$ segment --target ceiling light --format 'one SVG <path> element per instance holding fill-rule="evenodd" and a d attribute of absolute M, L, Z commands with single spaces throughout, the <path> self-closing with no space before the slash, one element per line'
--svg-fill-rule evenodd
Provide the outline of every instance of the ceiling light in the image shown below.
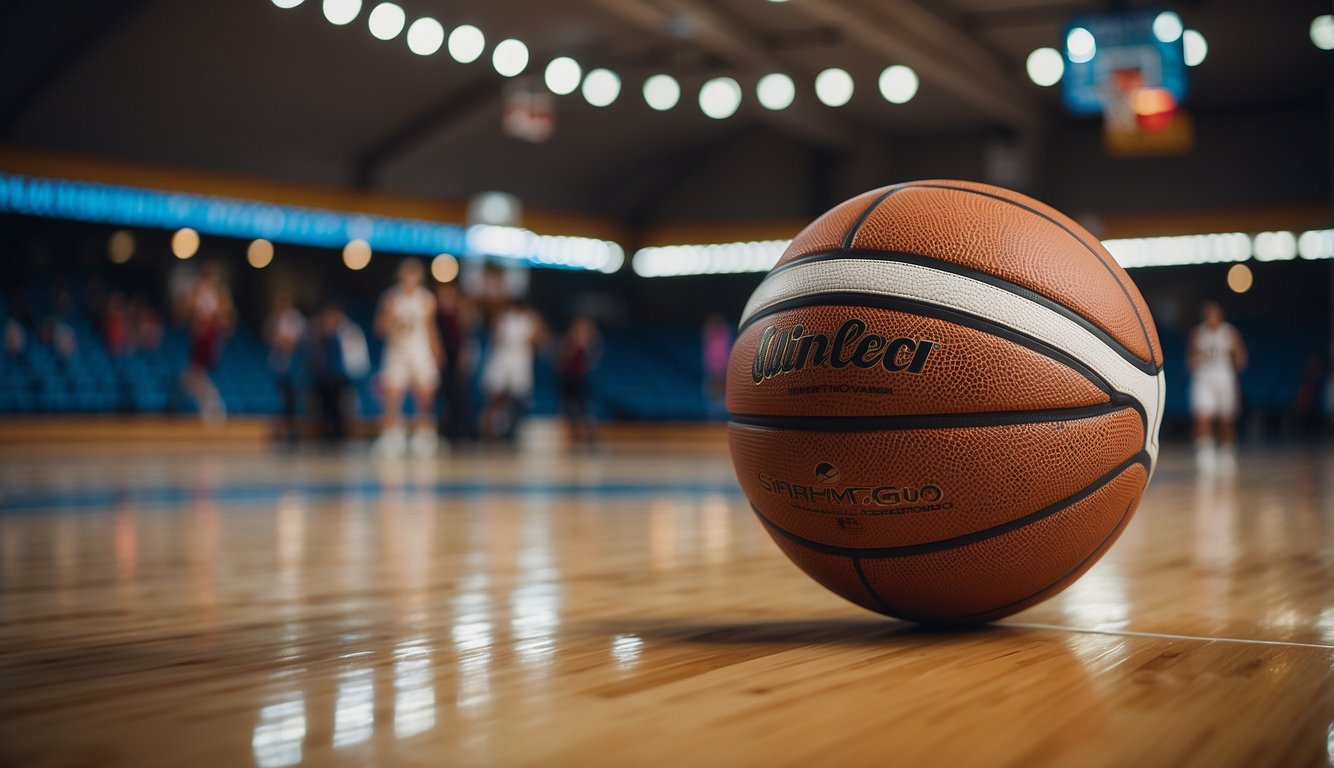
<path fill-rule="evenodd" d="M 1252 271 L 1246 264 L 1235 264 L 1228 270 L 1226 278 L 1228 286 L 1233 292 L 1240 294 L 1244 293 L 1250 290 L 1253 285 L 1254 280 Z"/>
<path fill-rule="evenodd" d="M 589 72 L 582 82 L 582 93 L 586 101 L 594 107 L 606 107 L 613 103 L 618 96 L 621 88 L 621 82 L 619 76 L 607 69 L 599 68 Z"/>
<path fill-rule="evenodd" d="M 699 103 L 702 111 L 709 117 L 715 119 L 725 119 L 735 114 L 741 102 L 742 92 L 738 83 L 730 77 L 718 77 L 709 80 L 702 85 L 699 94 Z"/>
<path fill-rule="evenodd" d="M 129 261 L 135 251 L 135 239 L 133 234 L 128 230 L 121 229 L 112 234 L 108 241 L 108 254 L 111 261 L 117 264 L 123 264 Z"/>
<path fill-rule="evenodd" d="M 1170 11 L 1163 11 L 1156 16 L 1152 25 L 1153 33 L 1156 39 L 1165 44 L 1171 44 L 1181 37 L 1184 30 L 1182 20 L 1177 13 Z"/>
<path fill-rule="evenodd" d="M 912 68 L 902 65 L 892 65 L 883 70 L 879 78 L 879 86 L 882 96 L 892 104 L 904 104 L 911 100 L 917 92 L 919 87 L 919 79 L 916 73 Z"/>
<path fill-rule="evenodd" d="M 448 39 L 448 50 L 452 58 L 461 63 L 470 63 L 478 59 L 485 49 L 485 38 L 481 30 L 474 26 L 465 24 L 458 27 L 451 32 Z"/>
<path fill-rule="evenodd" d="M 1036 49 L 1029 54 L 1026 64 L 1027 72 L 1032 82 L 1040 86 L 1047 87 L 1058 83 L 1063 75 L 1064 65 L 1064 60 L 1061 54 L 1053 48 L 1044 47 Z"/>
<path fill-rule="evenodd" d="M 431 265 L 431 274 L 436 281 L 442 283 L 448 283 L 454 280 L 459 274 L 460 266 L 456 257 L 447 253 L 442 253 L 433 258 Z"/>
<path fill-rule="evenodd" d="M 274 245 L 269 241 L 263 238 L 254 240 L 250 243 L 247 249 L 247 259 L 249 264 L 256 269 L 261 269 L 266 267 L 272 262 L 274 255 Z"/>
<path fill-rule="evenodd" d="M 679 101 L 681 89 L 677 80 L 670 75 L 662 74 L 650 76 L 645 82 L 643 88 L 643 95 L 646 102 L 651 108 L 657 111 L 664 111 L 672 109 Z"/>
<path fill-rule="evenodd" d="M 851 99 L 854 89 L 854 84 L 852 78 L 845 70 L 838 68 L 829 68 L 819 73 L 815 80 L 815 89 L 817 97 L 825 106 L 840 107 L 846 104 Z"/>
<path fill-rule="evenodd" d="M 405 25 L 405 13 L 401 7 L 391 2 L 383 2 L 376 6 L 370 13 L 368 17 L 368 24 L 371 34 L 379 40 L 391 40 L 401 33 Z"/>
<path fill-rule="evenodd" d="M 544 79 L 547 86 L 552 92 L 558 95 L 566 95 L 573 92 L 579 85 L 582 73 L 579 64 L 573 59 L 569 57 L 558 57 L 550 62 L 545 71 Z"/>
<path fill-rule="evenodd" d="M 1081 27 L 1074 27 L 1069 31 L 1066 41 L 1067 56 L 1072 63 L 1087 63 L 1093 59 L 1097 51 L 1096 41 L 1093 35 L 1088 29 Z"/>
<path fill-rule="evenodd" d="M 1184 60 L 1187 66 L 1196 67 L 1204 61 L 1208 53 L 1208 45 L 1206 40 L 1200 32 L 1192 29 L 1186 29 L 1183 34 Z"/>
<path fill-rule="evenodd" d="M 354 239 L 343 248 L 343 259 L 345 266 L 354 271 L 358 271 L 366 267 L 371 262 L 372 250 L 367 241 L 360 239 Z"/>
<path fill-rule="evenodd" d="M 176 257 L 183 260 L 191 258 L 198 252 L 201 242 L 200 236 L 196 230 L 187 227 L 180 229 L 174 233 L 171 242 L 171 250 Z"/>
<path fill-rule="evenodd" d="M 493 66 L 498 73 L 506 77 L 513 77 L 523 72 L 527 67 L 529 60 L 529 53 L 525 44 L 515 39 L 506 39 L 497 44 L 493 52 Z"/>
<path fill-rule="evenodd" d="M 1311 22 L 1309 32 L 1312 43 L 1321 50 L 1334 50 L 1334 15 L 1326 14 L 1317 17 Z"/>
<path fill-rule="evenodd" d="M 762 106 L 770 110 L 783 110 L 793 103 L 795 96 L 795 85 L 791 77 L 782 73 L 772 73 L 764 76 L 759 80 L 756 89 L 756 96 Z"/>
<path fill-rule="evenodd" d="M 323 0 L 322 6 L 324 15 L 329 22 L 336 25 L 345 25 L 352 22 L 360 12 L 362 4 L 361 0 Z"/>
<path fill-rule="evenodd" d="M 414 53 L 421 56 L 428 56 L 437 52 L 441 47 L 444 41 L 444 30 L 440 22 L 430 17 L 422 17 L 413 22 L 409 27 L 407 33 L 407 43 L 410 50 Z"/>

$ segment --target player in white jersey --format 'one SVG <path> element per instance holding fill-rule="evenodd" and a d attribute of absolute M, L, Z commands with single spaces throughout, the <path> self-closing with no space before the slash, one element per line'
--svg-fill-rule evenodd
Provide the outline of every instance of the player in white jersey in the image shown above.
<path fill-rule="evenodd" d="M 490 402 L 482 416 L 483 432 L 491 437 L 514 437 L 521 413 L 532 394 L 535 349 L 544 336 L 544 326 L 540 318 L 520 300 L 515 300 L 495 317 L 492 325 L 490 346 L 482 377 L 483 388 Z"/>
<path fill-rule="evenodd" d="M 434 320 L 436 304 L 433 294 L 423 286 L 425 272 L 421 260 L 405 259 L 398 267 L 398 283 L 383 295 L 378 308 L 375 329 L 386 341 L 380 378 L 384 399 L 384 419 L 382 431 L 373 448 L 378 455 L 401 456 L 410 445 L 402 423 L 402 404 L 409 389 L 415 398 L 414 427 L 411 438 L 411 449 L 414 454 L 426 456 L 435 454 L 438 442 L 432 414 L 443 352 L 437 334 Z"/>
<path fill-rule="evenodd" d="M 1195 421 L 1197 462 L 1202 469 L 1218 468 L 1228 472 L 1235 467 L 1235 426 L 1240 400 L 1237 373 L 1246 366 L 1247 353 L 1240 335 L 1232 325 L 1224 321 L 1223 309 L 1216 301 L 1208 301 L 1201 307 L 1203 322 L 1194 328 L 1190 336 L 1188 362 L 1191 373 L 1191 406 Z M 1217 443 L 1215 443 L 1215 423 L 1217 427 Z"/>

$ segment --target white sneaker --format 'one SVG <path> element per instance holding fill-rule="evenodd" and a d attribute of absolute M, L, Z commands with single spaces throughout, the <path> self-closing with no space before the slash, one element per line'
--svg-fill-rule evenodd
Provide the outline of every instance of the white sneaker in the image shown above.
<path fill-rule="evenodd" d="M 207 428 L 214 429 L 222 427 L 225 423 L 227 417 L 227 413 L 225 405 L 221 398 L 215 397 L 205 402 L 200 412 L 202 422 Z"/>
<path fill-rule="evenodd" d="M 426 458 L 435 456 L 438 449 L 438 436 L 434 429 L 427 427 L 420 427 L 414 431 L 411 440 L 411 451 L 414 456 Z"/>
<path fill-rule="evenodd" d="M 1229 475 L 1235 474 L 1237 467 L 1237 461 L 1235 448 L 1229 445 L 1220 447 L 1217 454 L 1217 469 L 1220 474 Z"/>
<path fill-rule="evenodd" d="M 1195 456 L 1197 469 L 1203 473 L 1212 473 L 1217 467 L 1218 451 L 1212 438 L 1202 437 L 1195 440 Z"/>
<path fill-rule="evenodd" d="M 384 430 L 372 446 L 372 454 L 378 457 L 394 458 L 403 456 L 407 449 L 407 440 L 405 430 L 401 427 L 391 427 Z"/>

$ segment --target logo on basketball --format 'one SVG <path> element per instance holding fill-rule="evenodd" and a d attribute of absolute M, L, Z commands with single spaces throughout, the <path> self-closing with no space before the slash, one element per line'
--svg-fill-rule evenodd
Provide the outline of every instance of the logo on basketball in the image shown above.
<path fill-rule="evenodd" d="M 859 508 L 860 514 L 879 515 L 941 511 L 953 508 L 953 503 L 945 500 L 942 488 L 934 484 L 920 485 L 842 486 L 840 470 L 829 462 L 821 462 L 815 468 L 815 484 L 793 482 L 760 472 L 757 477 L 761 488 L 768 493 L 796 502 L 814 503 Z"/>
<path fill-rule="evenodd" d="M 815 476 L 818 482 L 825 485 L 832 485 L 838 483 L 841 479 L 841 474 L 838 468 L 827 462 L 821 462 L 815 469 Z"/>
<path fill-rule="evenodd" d="M 801 323 L 782 330 L 773 324 L 763 330 L 752 361 L 752 379 L 757 384 L 773 377 L 810 367 L 840 369 L 851 365 L 857 368 L 868 369 L 879 366 L 890 372 L 921 373 L 933 349 L 938 346 L 937 342 L 906 337 L 894 338 L 868 331 L 868 323 L 855 317 L 847 320 L 832 336 L 807 332 Z"/>

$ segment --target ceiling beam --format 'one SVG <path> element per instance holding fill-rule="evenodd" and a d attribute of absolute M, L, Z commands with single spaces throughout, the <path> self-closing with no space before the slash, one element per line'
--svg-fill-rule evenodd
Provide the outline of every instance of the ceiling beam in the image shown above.
<path fill-rule="evenodd" d="M 1006 74 L 1007 65 L 986 46 L 912 0 L 878 0 L 874 10 L 843 0 L 813 0 L 808 2 L 795 2 L 791 4 L 812 19 L 835 27 L 849 40 L 892 63 L 906 64 L 916 70 L 923 81 L 937 85 L 986 115 L 1024 135 L 1035 135 L 1041 131 L 1041 111 L 1035 99 L 1012 77 Z"/>
<path fill-rule="evenodd" d="M 30 110 L 36 105 L 92 54 L 148 7 L 148 0 L 119 0 L 106 4 L 96 12 L 80 20 L 73 31 L 58 49 L 48 51 L 44 64 L 34 75 L 16 89 L 13 95 L 0 105 L 0 136 L 10 136 Z M 17 14 L 16 5 L 7 5 L 2 9 L 7 16 Z M 8 33 L 18 33 L 18 29 L 9 29 Z"/>
<path fill-rule="evenodd" d="M 493 75 L 476 77 L 463 87 L 432 103 L 384 133 L 382 137 L 358 153 L 354 162 L 354 185 L 365 190 L 374 186 L 376 178 L 385 167 L 419 149 L 430 140 L 471 119 L 483 110 L 496 108 L 504 90 Z"/>
<path fill-rule="evenodd" d="M 688 42 L 744 74 L 755 78 L 774 72 L 794 73 L 801 70 L 774 53 L 755 35 L 719 14 L 711 4 L 694 0 L 662 0 L 659 4 L 643 0 L 589 0 L 595 5 L 630 25 L 677 45 Z M 855 132 L 847 120 L 799 103 L 785 110 L 761 110 L 762 119 L 773 127 L 803 140 L 829 149 L 846 150 L 854 144 Z"/>
<path fill-rule="evenodd" d="M 493 72 L 477 76 L 463 86 L 428 105 L 385 132 L 380 138 L 357 153 L 353 170 L 355 185 L 363 189 L 373 187 L 376 178 L 384 168 L 409 155 L 430 141 L 467 122 L 486 110 L 494 110 L 499 121 L 500 105 L 508 82 L 499 82 Z M 551 60 L 551 55 L 538 53 L 530 58 L 529 70 L 515 81 L 528 79 L 540 82 L 541 74 L 537 63 Z M 631 67 L 644 66 L 646 59 L 652 60 L 656 52 L 650 51 L 620 63 Z M 582 62 L 587 56 L 587 51 L 573 51 Z"/>

